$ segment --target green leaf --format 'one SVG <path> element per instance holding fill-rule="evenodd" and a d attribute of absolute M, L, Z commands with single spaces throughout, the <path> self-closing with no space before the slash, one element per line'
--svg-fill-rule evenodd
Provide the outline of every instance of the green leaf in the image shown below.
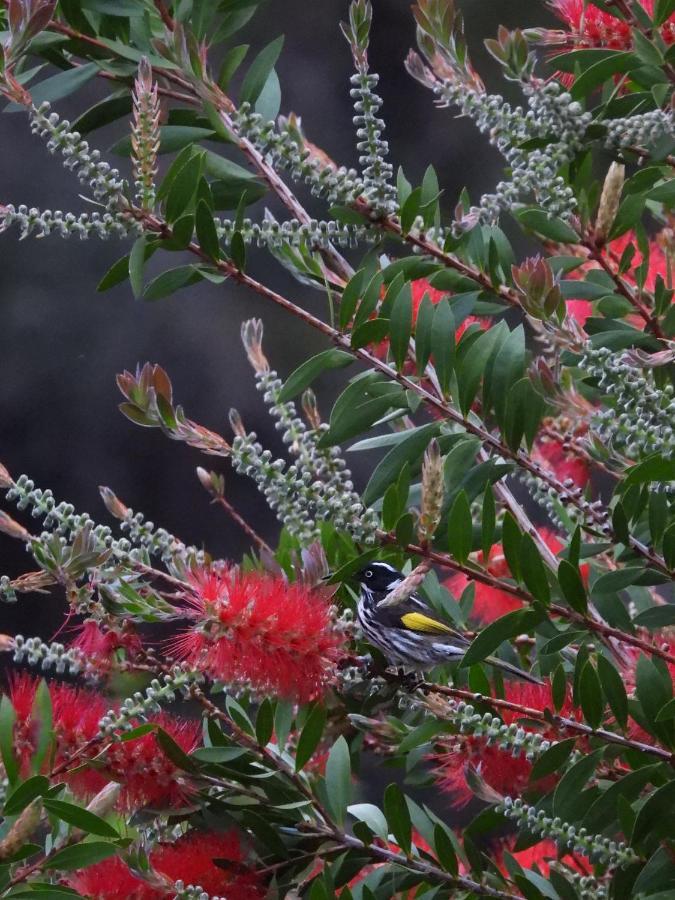
<path fill-rule="evenodd" d="M 31 87 L 30 91 L 33 103 L 37 108 L 45 101 L 53 103 L 69 96 L 81 88 L 100 71 L 98 64 L 92 62 L 68 69 L 46 79 Z M 10 103 L 5 107 L 4 112 L 17 112 L 26 110 L 22 104 Z"/>
<path fill-rule="evenodd" d="M 44 796 L 50 788 L 49 781 L 45 776 L 39 775 L 34 775 L 21 783 L 11 792 L 5 801 L 3 811 L 3 815 L 7 817 L 16 815 L 23 811 L 33 800 L 40 796 Z"/>
<path fill-rule="evenodd" d="M 154 301 L 165 297 L 184 287 L 195 283 L 201 280 L 202 276 L 198 269 L 192 264 L 171 269 L 158 276 L 147 285 L 143 294 L 143 300 Z"/>
<path fill-rule="evenodd" d="M 213 260 L 217 262 L 220 257 L 220 246 L 212 211 L 204 200 L 200 200 L 197 206 L 195 218 L 195 224 L 198 241 L 201 249 Z"/>
<path fill-rule="evenodd" d="M 295 756 L 295 771 L 300 771 L 313 755 L 322 737 L 326 721 L 327 715 L 325 708 L 322 704 L 318 703 L 311 710 L 302 730 L 299 737 Z"/>
<path fill-rule="evenodd" d="M 128 269 L 130 284 L 135 298 L 139 298 L 143 293 L 143 270 L 146 257 L 146 235 L 141 235 L 134 243 L 131 252 L 129 256 Z"/>
<path fill-rule="evenodd" d="M 390 830 L 399 846 L 408 855 L 411 849 L 412 827 L 410 813 L 404 796 L 397 784 L 391 782 L 385 790 L 383 803 L 385 816 Z"/>
<path fill-rule="evenodd" d="M 573 609 L 581 614 L 585 614 L 587 610 L 587 599 L 586 592 L 581 575 L 578 568 L 568 561 L 563 559 L 559 563 L 557 575 L 561 590 L 566 600 Z"/>
<path fill-rule="evenodd" d="M 14 709 L 8 695 L 3 694 L 0 700 L 0 755 L 9 784 L 13 785 L 19 776 L 19 767 L 14 752 L 14 729 L 16 717 Z"/>
<path fill-rule="evenodd" d="M 256 716 L 256 737 L 259 744 L 264 747 L 268 744 L 272 736 L 274 727 L 274 706 L 267 696 L 261 703 Z"/>
<path fill-rule="evenodd" d="M 36 691 L 31 716 L 32 721 L 37 724 L 37 734 L 33 736 L 34 745 L 35 749 L 31 758 L 31 767 L 34 773 L 39 772 L 51 746 L 53 738 L 53 716 L 51 696 L 46 680 L 41 679 Z"/>
<path fill-rule="evenodd" d="M 389 330 L 390 334 L 390 344 L 394 360 L 398 371 L 402 370 L 407 356 L 412 329 L 412 298 L 410 285 L 408 282 L 396 297 L 391 309 Z"/>
<path fill-rule="evenodd" d="M 523 534 L 521 539 L 519 553 L 519 561 L 521 576 L 528 589 L 537 600 L 546 605 L 550 604 L 550 589 L 547 576 L 547 572 L 534 539 L 528 534 Z"/>
<path fill-rule="evenodd" d="M 542 613 L 532 609 L 519 609 L 506 614 L 488 625 L 480 631 L 474 639 L 462 658 L 460 666 L 465 668 L 482 661 L 502 644 L 519 634 L 529 631 L 542 621 Z"/>
<path fill-rule="evenodd" d="M 166 198 L 165 209 L 165 214 L 168 221 L 173 222 L 177 219 L 191 206 L 203 168 L 203 154 L 197 153 L 189 158 L 173 179 Z"/>
<path fill-rule="evenodd" d="M 171 735 L 159 726 L 156 731 L 156 741 L 159 748 L 170 761 L 180 769 L 192 773 L 196 773 L 197 768 L 194 762 L 184 751 Z"/>
<path fill-rule="evenodd" d="M 254 105 L 263 91 L 269 75 L 276 63 L 283 47 L 284 37 L 279 36 L 260 51 L 249 68 L 240 88 L 240 102 L 247 102 Z"/>
<path fill-rule="evenodd" d="M 175 125 L 165 125 L 160 127 L 160 146 L 158 151 L 160 155 L 170 153 L 177 152 L 201 141 L 216 137 L 213 129 L 195 126 Z M 110 147 L 109 152 L 114 155 L 126 157 L 130 156 L 132 151 L 131 138 L 127 135 Z"/>
<path fill-rule="evenodd" d="M 436 856 L 444 869 L 455 876 L 458 874 L 459 869 L 457 857 L 454 846 L 446 828 L 441 823 L 436 823 L 434 827 L 434 839 L 433 843 Z"/>
<path fill-rule="evenodd" d="M 244 241 L 240 231 L 236 231 L 232 236 L 230 243 L 230 257 L 236 268 L 241 272 L 245 271 L 246 263 L 246 250 Z"/>
<path fill-rule="evenodd" d="M 579 694 L 581 706 L 585 719 L 592 728 L 598 728 L 602 721 L 604 710 L 603 694 L 599 677 L 591 662 L 587 660 L 581 672 L 579 684 Z"/>
<path fill-rule="evenodd" d="M 615 75 L 621 73 L 626 73 L 640 66 L 640 61 L 636 55 L 630 52 L 617 52 L 599 61 L 587 69 L 575 80 L 570 92 L 575 100 L 581 100 L 599 86 L 603 84 Z"/>
<path fill-rule="evenodd" d="M 502 544 L 506 561 L 512 575 L 516 580 L 520 580 L 520 548 L 522 540 L 522 535 L 513 515 L 508 510 L 504 515 L 502 525 Z"/>
<path fill-rule="evenodd" d="M 343 368 L 354 362 L 353 354 L 335 348 L 331 348 L 320 353 L 306 361 L 293 372 L 285 382 L 279 396 L 279 403 L 285 403 L 293 399 L 312 383 L 322 372 L 332 369 Z"/>
<path fill-rule="evenodd" d="M 563 776 L 556 787 L 553 798 L 553 809 L 554 815 L 559 816 L 564 820 L 574 821 L 576 817 L 575 810 L 579 800 L 579 796 L 587 782 L 594 774 L 597 766 L 604 753 L 604 749 L 600 749 L 584 756 L 569 769 Z"/>
<path fill-rule="evenodd" d="M 658 482 L 675 480 L 675 459 L 667 459 L 658 454 L 654 454 L 628 469 L 624 481 L 625 486 L 633 484 L 640 484 L 652 481 Z"/>
<path fill-rule="evenodd" d="M 516 213 L 515 216 L 521 225 L 525 228 L 533 231 L 547 239 L 560 243 L 569 244 L 579 243 L 579 237 L 575 231 L 561 219 L 550 216 L 544 211 L 537 208 L 529 208 Z"/>
<path fill-rule="evenodd" d="M 396 444 L 380 461 L 373 472 L 363 494 L 363 502 L 366 506 L 370 506 L 383 495 L 388 486 L 394 482 L 402 468 L 406 463 L 410 464 L 412 472 L 417 472 L 421 467 L 422 456 L 432 438 L 438 434 L 440 427 L 438 423 L 430 423 L 403 433 L 403 440 Z"/>
<path fill-rule="evenodd" d="M 87 833 L 110 838 L 119 838 L 119 833 L 108 823 L 93 813 L 76 805 L 60 800 L 47 798 L 43 802 L 45 809 L 63 821 Z"/>
<path fill-rule="evenodd" d="M 389 829 L 385 815 L 378 807 L 370 803 L 351 804 L 348 808 L 348 813 L 358 820 L 365 823 L 375 835 L 381 837 L 384 841 L 388 841 Z"/>
<path fill-rule="evenodd" d="M 485 372 L 492 354 L 509 333 L 506 325 L 502 322 L 486 331 L 481 333 L 471 345 L 468 353 L 457 366 L 457 378 L 459 386 L 459 402 L 463 414 L 467 415 L 476 394 L 482 377 Z"/>
<path fill-rule="evenodd" d="M 485 489 L 482 507 L 481 524 L 481 548 L 485 559 L 489 559 L 489 555 L 493 542 L 496 522 L 494 497 L 491 484 L 488 484 Z"/>
<path fill-rule="evenodd" d="M 668 603 L 664 605 L 649 607 L 634 617 L 633 622 L 637 626 L 653 630 L 669 627 L 675 625 L 675 603 Z"/>
<path fill-rule="evenodd" d="M 617 721 L 622 728 L 626 727 L 628 715 L 628 702 L 625 688 L 622 677 L 612 663 L 603 656 L 598 654 L 597 661 L 597 670 L 603 692 Z"/>
<path fill-rule="evenodd" d="M 675 522 L 666 528 L 663 534 L 662 541 L 662 548 L 664 560 L 669 569 L 671 570 L 675 569 Z"/>
<path fill-rule="evenodd" d="M 351 789 L 351 766 L 349 748 L 344 737 L 340 736 L 333 745 L 329 753 L 326 765 L 325 781 L 329 805 L 335 819 L 339 825 L 343 824 L 346 810 L 350 803 Z"/>
<path fill-rule="evenodd" d="M 576 745 L 576 738 L 569 738 L 553 744 L 537 759 L 533 765 L 530 775 L 530 783 L 534 783 L 540 779 L 556 772 L 562 768 L 569 758 Z"/>
<path fill-rule="evenodd" d="M 419 306 L 415 324 L 415 353 L 417 370 L 418 374 L 422 374 L 425 370 L 431 354 L 433 327 L 433 321 L 435 313 L 435 307 L 429 295 L 425 293 Z"/>
<path fill-rule="evenodd" d="M 659 834 L 662 822 L 668 827 L 672 827 L 672 811 L 675 804 L 675 780 L 672 780 L 653 791 L 638 811 L 634 824 L 630 840 L 631 845 L 641 842 L 648 834 L 653 833 Z"/>
<path fill-rule="evenodd" d="M 606 573 L 598 578 L 594 583 L 592 589 L 593 595 L 607 593 L 615 593 L 626 588 L 635 583 L 645 572 L 644 568 L 640 566 L 626 566 L 625 568 Z"/>
<path fill-rule="evenodd" d="M 219 72 L 218 79 L 218 84 L 223 91 L 227 91 L 231 79 L 243 61 L 249 49 L 249 44 L 242 44 L 229 49 L 223 58 Z"/>
<path fill-rule="evenodd" d="M 122 117 L 130 115 L 133 107 L 132 99 L 127 90 L 113 94 L 91 107 L 74 121 L 72 125 L 72 130 L 84 135 L 113 122 Z"/>
<path fill-rule="evenodd" d="M 119 848 L 112 843 L 100 842 L 84 842 L 63 849 L 59 851 L 45 861 L 43 868 L 64 871 L 70 871 L 88 867 L 109 857 L 117 854 Z"/>
<path fill-rule="evenodd" d="M 408 196 L 400 211 L 400 219 L 402 234 L 407 235 L 415 220 L 419 212 L 421 197 L 421 187 L 416 187 Z"/>
<path fill-rule="evenodd" d="M 262 90 L 259 95 L 255 103 L 254 108 L 255 112 L 262 116 L 263 122 L 275 121 L 279 113 L 281 104 L 281 88 L 279 78 L 275 69 L 273 67 L 268 75 Z"/>
<path fill-rule="evenodd" d="M 448 394 L 450 382 L 454 364 L 455 342 L 455 333 L 456 327 L 453 313 L 448 301 L 443 299 L 436 305 L 430 337 L 430 347 L 433 358 L 435 371 L 442 391 L 444 395 Z"/>
<path fill-rule="evenodd" d="M 470 504 L 465 491 L 461 490 L 458 494 L 453 504 L 448 520 L 448 539 L 450 554 L 462 564 L 466 561 L 472 549 L 472 533 L 473 525 Z"/>
<path fill-rule="evenodd" d="M 319 447 L 328 447 L 354 437 L 370 427 L 390 409 L 402 409 L 408 406 L 404 392 L 396 385 L 386 382 L 358 379 L 350 384 L 337 400 L 331 413 L 329 430 L 319 441 Z"/>

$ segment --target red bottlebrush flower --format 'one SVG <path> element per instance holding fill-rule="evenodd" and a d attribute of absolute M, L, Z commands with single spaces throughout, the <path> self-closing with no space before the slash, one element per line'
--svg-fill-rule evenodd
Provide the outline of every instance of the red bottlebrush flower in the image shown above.
<path fill-rule="evenodd" d="M 246 854 L 236 830 L 222 833 L 205 833 L 191 832 L 170 844 L 159 844 L 149 857 L 154 869 L 172 882 L 181 880 L 186 884 L 200 885 L 209 895 L 222 895 L 231 900 L 256 900 L 265 896 L 265 891 L 256 873 L 245 864 Z M 215 861 L 222 861 L 220 866 Z"/>
<path fill-rule="evenodd" d="M 489 623 L 508 613 L 521 608 L 523 604 L 519 598 L 506 591 L 475 581 L 475 590 L 472 617 L 481 623 Z M 510 571 L 505 558 L 501 544 L 495 544 L 490 551 L 487 567 L 488 572 L 498 578 L 510 577 Z M 469 578 L 462 573 L 457 573 L 447 578 L 443 585 L 456 596 L 460 595 L 470 582 Z M 555 553 L 559 552 L 563 546 L 559 539 L 551 532 L 546 529 L 540 529 L 539 533 L 548 547 Z M 479 556 L 479 561 L 483 562 L 482 552 Z"/>
<path fill-rule="evenodd" d="M 101 768 L 83 769 L 73 774 L 66 773 L 61 775 L 78 797 L 88 798 L 96 794 L 112 779 L 123 785 L 118 805 L 126 811 L 148 805 L 156 807 L 175 807 L 183 804 L 189 796 L 189 787 L 185 774 L 174 765 L 158 744 L 154 733 L 148 733 L 133 740 L 112 744 L 104 758 L 99 760 Z M 99 721 L 112 706 L 102 695 L 63 684 L 49 683 L 53 715 L 53 727 L 56 745 L 54 761 L 45 761 L 45 771 L 68 761 L 99 733 Z M 25 673 L 10 681 L 10 696 L 16 715 L 14 743 L 23 774 L 28 774 L 32 755 L 36 745 L 38 722 L 33 716 L 32 709 L 39 680 Z M 197 721 L 186 721 L 162 713 L 154 719 L 186 753 L 194 749 L 199 740 L 202 725 Z M 92 744 L 90 756 L 99 754 L 100 744 Z M 89 755 L 85 752 L 80 761 L 85 762 Z"/>
<path fill-rule="evenodd" d="M 180 880 L 186 885 L 201 886 L 208 894 L 225 896 L 230 900 L 261 900 L 265 893 L 257 874 L 244 864 L 245 855 L 236 831 L 221 833 L 204 833 L 190 832 L 171 844 L 158 844 L 150 854 L 149 861 L 158 881 L 166 881 L 165 887 L 149 883 L 137 877 L 119 857 L 113 857 L 68 876 L 67 885 L 92 900 L 164 900 L 175 895 L 172 885 Z"/>
<path fill-rule="evenodd" d="M 81 896 L 95 900 L 161 900 L 170 895 L 168 891 L 154 887 L 138 878 L 119 857 L 112 857 L 94 865 L 78 871 L 68 876 L 67 885 Z"/>
<path fill-rule="evenodd" d="M 467 735 L 455 735 L 438 744 L 431 758 L 436 768 L 437 779 L 442 789 L 448 791 L 453 797 L 452 805 L 456 808 L 461 808 L 469 803 L 473 796 L 465 776 L 466 766 L 470 765 L 477 770 L 486 783 L 501 794 L 513 796 L 521 796 L 534 788 L 541 791 L 549 790 L 555 782 L 555 776 L 550 776 L 533 785 L 529 782 L 532 765 L 523 755 L 514 758 L 508 750 L 502 750 L 496 745 L 488 745 L 485 739 Z M 554 710 L 550 684 L 538 685 L 514 681 L 505 683 L 505 698 L 524 707 L 540 710 L 549 709 Z M 517 712 L 509 710 L 499 710 L 503 721 L 508 725 L 520 718 Z M 541 732 L 546 739 L 555 739 L 557 735 L 554 729 L 542 723 Z M 573 710 L 569 697 L 563 706 L 562 714 L 567 715 Z"/>
<path fill-rule="evenodd" d="M 586 3 L 582 0 L 552 0 L 552 6 L 554 11 L 570 30 L 570 36 L 573 46 L 580 48 L 601 48 L 621 50 L 631 50 L 633 42 L 630 25 L 620 19 L 599 9 L 591 3 Z M 675 13 L 660 28 L 661 36 L 667 44 L 675 43 Z M 653 0 L 637 0 L 649 16 L 653 15 Z M 550 35 L 550 40 L 557 42 L 555 35 Z"/>
<path fill-rule="evenodd" d="M 560 440 L 547 436 L 542 436 L 536 440 L 531 457 L 544 468 L 550 471 L 562 482 L 570 478 L 576 487 L 584 488 L 590 479 L 590 468 L 587 461 L 566 450 Z"/>
<path fill-rule="evenodd" d="M 173 642 L 174 650 L 191 664 L 213 677 L 228 683 L 248 683 L 257 690 L 304 701 L 318 697 L 333 675 L 343 641 L 341 635 L 332 628 L 328 595 L 299 583 L 288 584 L 281 578 L 256 573 L 236 574 L 232 572 L 217 573 L 205 570 L 193 579 L 194 593 L 186 596 L 194 626 Z"/>
<path fill-rule="evenodd" d="M 89 619 L 82 624 L 79 633 L 75 639 L 70 642 L 70 646 L 79 649 L 95 667 L 104 672 L 110 668 L 111 659 L 116 650 L 124 648 L 130 656 L 142 648 L 140 639 L 133 629 L 125 626 L 122 630 L 109 629 L 104 631 L 96 621 Z"/>
<path fill-rule="evenodd" d="M 56 748 L 53 766 L 57 767 L 68 760 L 98 734 L 98 722 L 108 709 L 108 703 L 99 695 L 63 684 L 49 683 L 49 689 L 52 707 L 53 725 Z M 37 689 L 40 681 L 27 673 L 11 678 L 9 696 L 15 711 L 14 746 L 23 776 L 29 775 L 31 757 L 35 750 L 38 734 L 39 722 L 33 714 L 33 706 Z M 61 775 L 74 792 L 81 796 L 92 796 L 105 786 L 107 779 L 98 771 L 92 769 L 81 771 L 73 775 Z"/>
<path fill-rule="evenodd" d="M 183 805 L 190 800 L 191 785 L 185 773 L 176 766 L 165 754 L 159 745 L 155 734 L 151 732 L 130 741 L 113 743 L 105 757 L 106 765 L 105 770 L 111 777 L 123 785 L 119 803 L 120 807 L 127 810 L 148 806 L 156 808 L 175 808 Z M 190 753 L 198 745 L 201 732 L 201 722 L 193 720 L 183 720 L 161 713 L 152 720 L 166 732 L 185 753 Z"/>

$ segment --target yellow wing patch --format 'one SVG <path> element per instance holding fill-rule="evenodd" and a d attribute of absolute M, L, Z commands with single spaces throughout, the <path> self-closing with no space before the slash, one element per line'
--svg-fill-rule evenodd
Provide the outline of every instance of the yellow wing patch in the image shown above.
<path fill-rule="evenodd" d="M 401 617 L 401 621 L 403 625 L 413 631 L 432 634 L 453 634 L 452 629 L 440 622 L 430 617 L 418 612 L 412 612 L 406 614 Z"/>

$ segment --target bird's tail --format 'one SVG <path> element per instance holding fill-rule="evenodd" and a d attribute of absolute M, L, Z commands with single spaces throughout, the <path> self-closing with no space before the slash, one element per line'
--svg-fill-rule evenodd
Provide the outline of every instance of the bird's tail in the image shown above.
<path fill-rule="evenodd" d="M 488 656 L 485 660 L 487 663 L 505 672 L 513 675 L 519 678 L 534 684 L 540 685 L 544 683 L 541 679 L 525 671 L 494 656 Z"/>

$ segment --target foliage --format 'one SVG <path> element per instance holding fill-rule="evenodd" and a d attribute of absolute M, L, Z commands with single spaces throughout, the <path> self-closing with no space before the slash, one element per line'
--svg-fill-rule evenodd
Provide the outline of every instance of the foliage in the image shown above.
<path fill-rule="evenodd" d="M 261 321 L 243 322 L 242 343 L 263 400 L 289 452 L 276 460 L 232 409 L 232 438 L 204 428 L 177 405 L 168 373 L 151 362 L 118 376 L 124 416 L 223 461 L 252 480 L 281 524 L 276 547 L 270 547 L 229 501 L 221 471 L 196 470 L 204 489 L 245 531 L 252 549 L 240 562 L 218 560 L 134 513 L 107 487 L 100 494 L 122 535 L 0 466 L 6 501 L 41 524 L 35 529 L 0 512 L 0 531 L 27 546 L 36 568 L 18 578 L 0 577 L 0 599 L 11 604 L 27 591 L 62 593 L 80 631 L 68 646 L 34 636 L 2 635 L 0 646 L 17 664 L 0 701 L 3 818 L 0 832 L 1 897 L 329 897 L 665 898 L 674 892 L 675 616 L 671 587 L 675 565 L 673 342 L 675 4 L 670 0 L 552 0 L 561 27 L 497 32 L 485 45 L 524 99 L 520 106 L 488 92 L 471 60 L 455 0 L 421 0 L 412 8 L 418 46 L 405 65 L 437 104 L 469 117 L 505 159 L 505 179 L 473 202 L 465 190 L 448 205 L 432 166 L 417 186 L 392 165 L 368 50 L 373 11 L 368 0 L 353 0 L 341 28 L 350 49 L 359 171 L 338 164 L 306 137 L 296 114 L 279 115 L 281 37 L 251 55 L 237 35 L 256 12 L 260 0 L 97 2 L 10 0 L 1 6 L 0 91 L 82 184 L 94 211 L 74 213 L 9 204 L 0 207 L 1 230 L 17 225 L 21 235 L 134 239 L 126 254 L 101 278 L 100 292 L 128 279 L 135 296 L 155 301 L 204 280 L 242 284 L 326 337 L 327 348 L 281 379 L 265 357 Z M 266 247 L 287 270 L 328 298 L 326 315 L 300 306 L 257 279 L 246 256 L 250 244 Z M 100 127 L 131 115 L 130 135 L 112 150 L 130 164 L 131 182 L 90 146 Z M 99 76 L 111 92 L 71 124 L 59 117 L 58 103 Z M 327 371 L 351 367 L 343 390 L 323 422 L 313 388 Z M 365 490 L 357 490 L 343 454 L 379 451 Z M 397 771 L 379 798 L 359 775 L 375 758 Z M 323 221 L 311 218 L 292 183 L 305 183 L 326 205 Z M 148 282 L 145 263 L 176 253 L 179 261 Z M 255 204 L 275 194 L 289 216 L 281 222 Z M 469 803 L 477 814 L 460 833 L 453 809 Z M 511 239 L 523 232 L 536 255 L 519 260 Z M 434 810 L 419 801 L 424 785 L 438 788 Z M 160 183 L 158 156 L 173 156 Z"/>

